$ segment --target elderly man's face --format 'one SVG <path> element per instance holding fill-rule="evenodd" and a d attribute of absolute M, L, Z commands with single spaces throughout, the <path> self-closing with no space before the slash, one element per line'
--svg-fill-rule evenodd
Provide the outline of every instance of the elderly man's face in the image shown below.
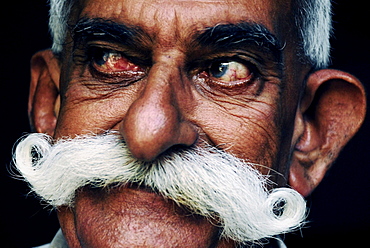
<path fill-rule="evenodd" d="M 286 184 L 293 151 L 310 152 L 313 134 L 304 125 L 301 111 L 308 109 L 320 80 L 312 81 L 308 87 L 308 96 L 300 103 L 304 80 L 309 71 L 310 67 L 297 62 L 297 41 L 290 1 L 255 1 L 235 0 L 231 1 L 117 0 L 85 0 L 76 5 L 72 12 L 70 23 L 73 27 L 67 39 L 64 55 L 60 63 L 60 84 L 61 106 L 56 105 L 57 121 L 34 117 L 34 125 L 38 131 L 51 133 L 57 138 L 90 132 L 100 133 L 106 130 L 118 130 L 125 140 L 133 156 L 140 160 L 151 161 L 163 154 L 190 146 L 207 143 L 229 152 L 241 158 L 264 166 L 257 168 L 264 174 L 271 174 L 270 168 L 280 172 L 273 177 L 278 184 Z M 174 243 L 181 247 L 206 247 L 211 245 L 218 233 L 217 228 L 204 219 L 179 214 L 175 207 L 159 196 L 145 190 L 131 189 L 116 189 L 104 194 L 86 190 L 77 195 L 75 209 L 60 208 L 59 218 L 66 237 L 72 247 L 115 247 L 124 240 L 123 248 L 135 244 L 159 247 Z M 299 187 L 302 178 L 310 178 L 305 172 L 315 158 L 302 159 L 303 155 L 298 159 L 306 160 L 306 167 L 294 167 L 293 185 L 306 194 L 320 181 L 325 170 L 319 175 L 315 174 L 315 182 L 307 188 Z M 50 77 L 59 83 L 59 70 L 50 70 Z M 218 247 L 232 246 L 231 242 L 219 241 Z M 356 87 L 357 99 L 363 100 L 363 92 Z M 325 167 L 337 155 L 336 151 L 326 163 Z M 363 112 L 354 121 L 360 124 Z M 358 81 L 350 83 L 360 87 Z M 321 75 L 334 75 L 327 72 Z"/>
<path fill-rule="evenodd" d="M 277 160 L 277 151 L 290 145 L 292 126 L 302 74 L 289 73 L 290 78 L 285 77 L 281 63 L 289 63 L 291 47 L 281 49 L 290 38 L 282 31 L 287 29 L 286 5 L 276 6 L 268 1 L 259 2 L 235 1 L 86 1 L 75 21 L 79 24 L 72 32 L 74 43 L 69 48 L 69 58 L 63 62 L 63 73 L 62 90 L 64 94 L 59 121 L 55 133 L 56 137 L 90 131 L 113 129 L 120 130 L 136 158 L 150 161 L 172 147 L 179 145 L 189 146 L 202 139 L 229 151 L 238 156 L 269 167 L 286 161 Z M 280 134 L 283 126 L 285 134 Z M 284 6 L 284 13 L 279 10 Z"/>

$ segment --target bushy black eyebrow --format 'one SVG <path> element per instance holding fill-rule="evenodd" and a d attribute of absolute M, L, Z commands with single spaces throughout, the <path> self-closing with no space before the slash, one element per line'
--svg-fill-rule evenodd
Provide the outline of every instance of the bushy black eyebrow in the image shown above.
<path fill-rule="evenodd" d="M 220 51 L 224 51 L 246 47 L 249 45 L 253 45 L 273 54 L 277 61 L 281 62 L 283 46 L 276 37 L 263 25 L 249 22 L 243 22 L 235 24 L 220 24 L 213 27 L 210 27 L 196 34 L 194 39 L 201 47 L 205 47 Z"/>
<path fill-rule="evenodd" d="M 136 48 L 141 45 L 139 41 L 145 34 L 141 28 L 137 27 L 129 26 L 124 24 L 118 23 L 112 21 L 99 18 L 82 18 L 76 23 L 72 29 L 72 37 L 75 44 L 81 42 L 82 40 L 86 41 L 91 40 L 100 40 L 122 44 L 127 46 Z"/>

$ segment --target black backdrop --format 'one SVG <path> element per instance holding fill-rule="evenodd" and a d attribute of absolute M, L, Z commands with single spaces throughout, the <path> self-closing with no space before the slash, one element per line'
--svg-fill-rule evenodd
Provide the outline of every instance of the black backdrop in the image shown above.
<path fill-rule="evenodd" d="M 47 28 L 48 8 L 44 0 L 23 0 L 19 1 L 6 1 L 1 9 L 0 36 L 0 121 L 2 135 L 0 139 L 1 150 L 0 157 L 0 195 L 1 199 L 0 226 L 0 247 L 29 247 L 43 244 L 49 242 L 58 229 L 56 214 L 38 203 L 33 197 L 27 197 L 27 187 L 23 182 L 10 178 L 8 171 L 13 144 L 21 135 L 29 131 L 27 115 L 27 104 L 29 73 L 29 61 L 33 53 L 39 50 L 50 47 L 51 43 Z M 370 230 L 370 185 L 369 181 L 370 167 L 368 161 L 370 157 L 369 130 L 370 120 L 366 120 L 364 125 L 359 132 L 343 151 L 338 160 L 320 185 L 307 200 L 310 207 L 309 222 L 305 228 L 293 234 L 286 235 L 286 242 L 289 247 L 353 247 L 367 239 L 367 234 Z M 370 87 L 370 24 L 367 2 L 356 0 L 351 1 L 337 0 L 333 7 L 335 35 L 332 39 L 332 67 L 350 72 L 358 77 L 364 84 L 366 88 Z"/>

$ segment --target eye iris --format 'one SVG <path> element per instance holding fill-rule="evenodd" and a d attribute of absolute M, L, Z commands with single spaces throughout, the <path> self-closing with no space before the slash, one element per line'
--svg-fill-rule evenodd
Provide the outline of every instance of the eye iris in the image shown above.
<path fill-rule="evenodd" d="M 107 52 L 101 51 L 95 58 L 94 60 L 97 65 L 99 66 L 103 66 L 107 61 L 109 57 L 109 52 Z"/>
<path fill-rule="evenodd" d="M 216 64 L 212 64 L 212 66 L 210 68 L 210 72 L 214 78 L 220 78 L 225 75 L 229 66 L 227 65 L 230 63 L 214 63 Z"/>

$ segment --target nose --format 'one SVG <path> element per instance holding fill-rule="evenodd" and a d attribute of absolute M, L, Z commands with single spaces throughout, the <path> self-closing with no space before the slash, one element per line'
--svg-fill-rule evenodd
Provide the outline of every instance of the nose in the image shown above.
<path fill-rule="evenodd" d="M 179 99 L 179 92 L 183 92 L 178 87 L 183 87 L 181 81 L 181 74 L 179 69 L 166 63 L 157 63 L 151 68 L 147 78 L 147 82 L 140 97 L 134 101 L 128 110 L 120 126 L 120 131 L 126 142 L 133 156 L 141 160 L 148 161 L 154 160 L 158 156 L 172 147 L 179 145 L 190 146 L 195 143 L 198 137 L 197 132 L 192 123 L 186 120 L 182 113 L 182 105 L 186 105 L 184 98 Z"/>

